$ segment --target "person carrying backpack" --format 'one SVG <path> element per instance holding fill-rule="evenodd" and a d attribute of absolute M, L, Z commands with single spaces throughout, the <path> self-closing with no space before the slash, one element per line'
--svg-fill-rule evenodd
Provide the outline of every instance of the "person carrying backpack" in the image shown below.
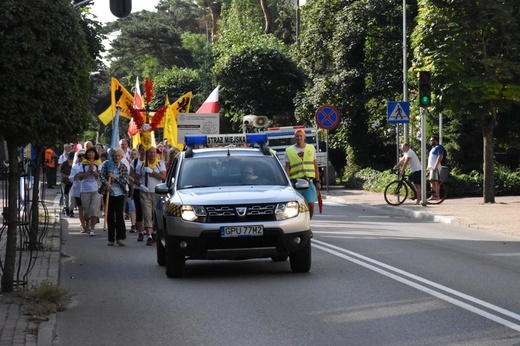
<path fill-rule="evenodd" d="M 431 187 L 435 193 L 427 200 L 440 200 L 439 188 L 440 190 L 440 180 L 442 168 L 442 164 L 441 163 L 445 155 L 445 150 L 443 146 L 439 144 L 439 140 L 438 136 L 434 135 L 430 137 L 430 143 L 432 147 L 429 153 L 427 170 L 429 173 L 429 178 Z"/>

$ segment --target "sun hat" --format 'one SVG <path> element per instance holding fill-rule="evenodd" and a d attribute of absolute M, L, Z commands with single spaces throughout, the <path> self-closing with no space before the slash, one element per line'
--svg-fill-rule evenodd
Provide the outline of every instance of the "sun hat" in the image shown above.
<path fill-rule="evenodd" d="M 297 129 L 296 131 L 295 129 L 294 136 L 295 136 L 299 134 L 304 135 L 302 136 L 306 137 L 305 131 L 302 129 Z"/>

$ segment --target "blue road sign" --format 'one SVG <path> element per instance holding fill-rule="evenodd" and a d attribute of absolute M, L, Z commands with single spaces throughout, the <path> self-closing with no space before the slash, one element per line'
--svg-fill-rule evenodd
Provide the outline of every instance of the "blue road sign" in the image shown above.
<path fill-rule="evenodd" d="M 387 122 L 390 124 L 408 124 L 409 122 L 410 107 L 409 102 L 401 102 L 391 101 L 387 103 Z"/>
<path fill-rule="evenodd" d="M 340 115 L 338 111 L 334 106 L 330 105 L 324 105 L 319 107 L 315 114 L 315 118 L 317 126 L 323 129 L 333 129 L 339 124 L 340 120 Z"/>

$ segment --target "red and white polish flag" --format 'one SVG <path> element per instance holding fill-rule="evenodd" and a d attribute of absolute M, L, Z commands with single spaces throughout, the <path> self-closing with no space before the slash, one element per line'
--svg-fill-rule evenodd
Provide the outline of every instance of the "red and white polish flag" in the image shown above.
<path fill-rule="evenodd" d="M 219 87 L 217 86 L 201 106 L 196 112 L 197 113 L 218 113 L 219 109 Z"/>

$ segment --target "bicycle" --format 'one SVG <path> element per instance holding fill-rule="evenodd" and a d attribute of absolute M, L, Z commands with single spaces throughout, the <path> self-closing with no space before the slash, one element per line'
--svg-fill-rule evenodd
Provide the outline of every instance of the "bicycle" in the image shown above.
<path fill-rule="evenodd" d="M 398 177 L 397 180 L 390 182 L 386 187 L 384 191 L 384 198 L 387 203 L 394 206 L 401 205 L 408 198 L 410 189 L 413 193 L 412 200 L 417 199 L 417 192 L 414 185 L 406 178 L 404 174 L 400 177 L 400 170 L 392 170 L 392 173 L 396 173 Z M 428 179 L 426 182 L 427 192 L 426 190 L 427 202 L 430 204 L 440 204 L 447 198 L 447 186 L 445 182 L 440 181 L 439 193 L 441 198 L 437 199 L 429 199 L 436 194 L 431 188 L 429 181 Z"/>

